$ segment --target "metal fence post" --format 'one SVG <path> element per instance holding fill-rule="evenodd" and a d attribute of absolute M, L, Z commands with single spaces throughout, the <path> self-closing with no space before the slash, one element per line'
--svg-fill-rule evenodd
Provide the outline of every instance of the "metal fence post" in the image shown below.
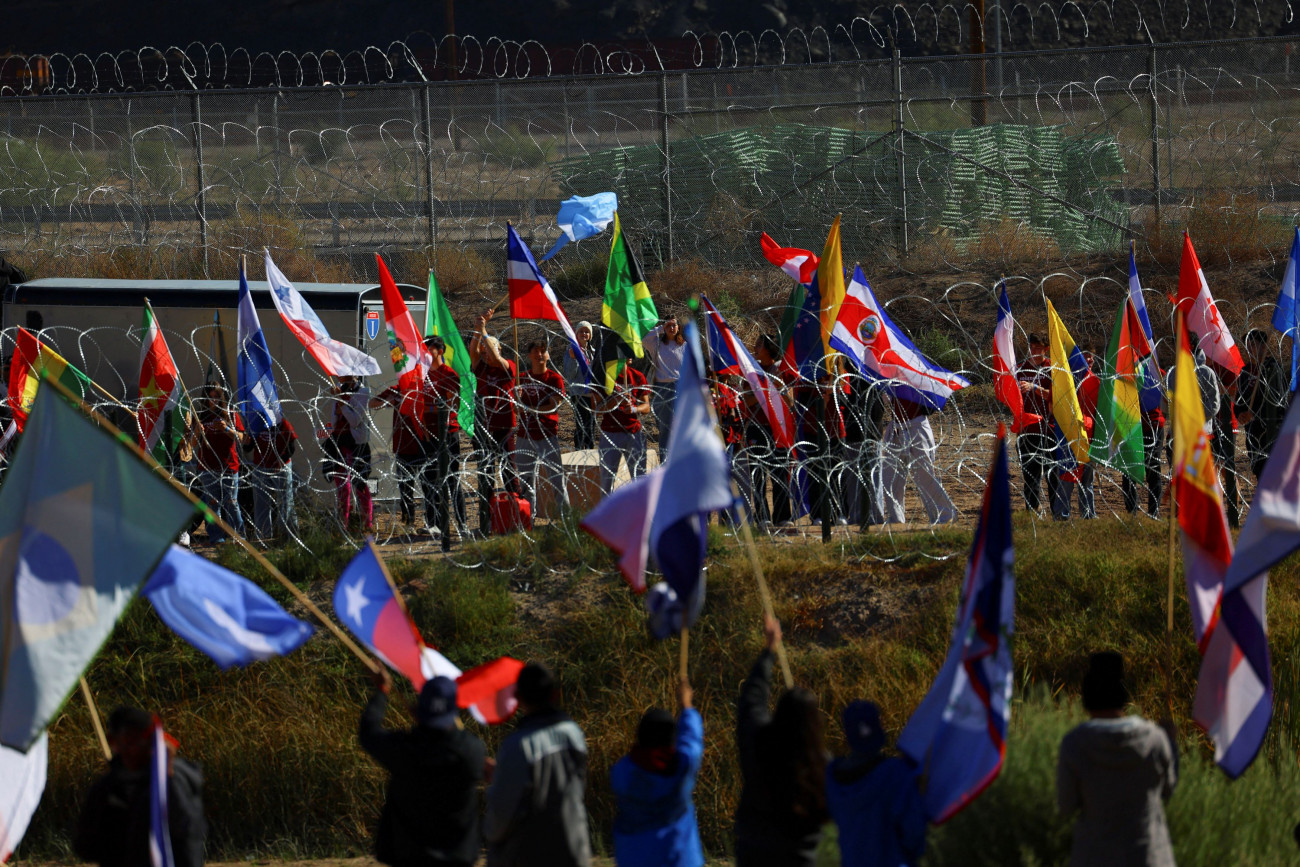
<path fill-rule="evenodd" d="M 1161 201 L 1162 195 L 1161 186 L 1159 148 L 1160 140 L 1158 111 L 1157 76 L 1157 51 L 1154 44 L 1150 47 L 1148 69 L 1150 105 L 1152 181 L 1153 187 L 1155 224 L 1159 226 L 1161 219 Z"/>
<path fill-rule="evenodd" d="M 661 73 L 660 83 L 661 143 L 663 154 L 663 212 L 666 242 L 666 263 L 670 265 L 674 258 L 674 249 L 672 203 L 671 167 L 669 143 L 668 73 Z"/>
<path fill-rule="evenodd" d="M 895 116 L 894 120 L 900 219 L 899 224 L 899 242 L 900 258 L 907 258 L 909 251 L 908 226 L 908 210 L 906 184 L 904 117 L 903 107 L 904 103 L 900 49 L 896 45 L 893 49 L 893 72 L 895 95 Z"/>
<path fill-rule="evenodd" d="M 200 235 L 200 248 L 203 273 L 205 277 L 209 276 L 208 226 L 206 208 L 206 177 L 204 163 L 204 154 L 201 134 L 202 118 L 200 96 L 198 90 L 191 93 L 191 100 L 194 152 L 196 163 L 196 176 L 198 188 L 195 203 Z"/>
<path fill-rule="evenodd" d="M 433 178 L 432 145 L 433 140 L 430 96 L 431 84 L 426 81 L 423 86 L 423 94 L 422 105 L 425 152 L 425 178 L 427 217 L 427 243 L 431 249 L 436 246 L 437 236 L 436 200 L 433 189 Z"/>

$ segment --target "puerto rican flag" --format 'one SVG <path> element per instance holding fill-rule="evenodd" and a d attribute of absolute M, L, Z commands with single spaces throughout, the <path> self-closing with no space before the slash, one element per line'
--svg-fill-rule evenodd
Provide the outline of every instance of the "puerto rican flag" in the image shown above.
<path fill-rule="evenodd" d="M 705 296 L 701 296 L 701 302 L 706 314 L 707 334 L 715 372 L 719 375 L 742 375 L 748 383 L 772 430 L 774 439 L 778 446 L 792 450 L 795 442 L 795 418 L 780 392 L 779 386 L 758 364 L 743 344 L 734 334 L 720 313 Z"/>
<path fill-rule="evenodd" d="M 533 319 L 555 321 L 559 323 L 568 340 L 587 384 L 594 383 L 594 379 L 585 353 L 579 345 L 576 336 L 549 283 L 541 273 L 532 254 L 511 224 L 507 223 L 507 277 L 511 317 L 517 319 Z"/>
<path fill-rule="evenodd" d="M 1239 374 L 1244 366 L 1243 360 L 1212 296 L 1188 233 L 1185 232 L 1181 263 L 1177 300 L 1177 307 L 1186 317 L 1187 328 L 1198 337 L 1198 348 L 1204 352 L 1207 358 L 1233 374 Z"/>
<path fill-rule="evenodd" d="M 999 284 L 998 315 L 993 338 L 993 364 L 995 375 L 995 396 L 1011 411 L 1013 418 L 1012 432 L 1018 432 L 1022 429 L 1024 416 L 1024 400 L 1014 373 L 1018 369 L 1014 344 L 1014 329 L 1015 325 L 1004 280 Z"/>
<path fill-rule="evenodd" d="M 331 338 L 323 322 L 298 291 L 273 262 L 269 250 L 265 250 L 265 272 L 274 305 L 288 328 L 330 377 L 380 375 L 381 368 L 376 360 L 355 347 Z"/>
<path fill-rule="evenodd" d="M 894 396 L 937 410 L 942 409 L 951 393 L 969 386 L 967 379 L 931 363 L 892 321 L 877 300 L 859 267 L 855 267 L 853 277 L 848 286 L 830 337 L 830 345 L 853 361 L 865 378 L 874 381 L 882 381 Z"/>

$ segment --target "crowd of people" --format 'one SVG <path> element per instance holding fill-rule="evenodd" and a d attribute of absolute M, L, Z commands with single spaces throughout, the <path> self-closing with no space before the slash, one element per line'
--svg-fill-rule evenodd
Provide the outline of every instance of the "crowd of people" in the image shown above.
<path fill-rule="evenodd" d="M 457 683 L 443 676 L 425 682 L 410 709 L 415 725 L 400 730 L 383 727 L 392 685 L 386 670 L 379 669 L 359 726 L 359 746 L 388 772 L 389 783 L 375 834 L 375 857 L 394 867 L 471 867 L 485 853 L 487 867 L 588 867 L 593 857 L 585 790 L 591 769 L 584 731 L 562 708 L 559 679 L 549 667 L 534 661 L 522 667 L 515 685 L 517 717 L 493 759 L 481 739 L 462 725 L 457 706 Z M 827 752 L 822 709 L 815 693 L 801 687 L 786 688 L 772 706 L 773 676 L 782 635 L 779 622 L 769 617 L 764 624 L 764 648 L 740 688 L 734 721 L 736 756 L 741 778 L 732 842 L 737 867 L 813 867 L 826 824 L 836 825 L 841 862 L 848 867 L 916 865 L 925 851 L 928 820 L 922 799 L 929 771 L 904 755 L 889 755 L 878 706 L 866 700 L 851 701 L 840 713 L 848 754 L 833 758 Z M 1109 652 L 1092 655 L 1081 689 L 1089 719 L 1066 734 L 1059 751 L 1056 788 L 1060 814 L 1075 821 L 1071 865 L 1173 865 L 1164 806 L 1179 780 L 1176 730 L 1124 712 L 1129 703 L 1120 655 Z M 611 832 L 614 859 L 620 867 L 702 867 L 705 862 L 693 797 L 705 750 L 706 730 L 684 673 L 677 687 L 677 714 L 655 707 L 643 714 L 626 753 L 607 772 L 616 807 Z M 149 815 L 148 770 L 153 717 L 138 710 L 119 709 L 110 720 L 111 767 L 86 795 L 74 845 L 80 856 L 108 867 L 148 865 Z M 206 827 L 201 806 L 202 778 L 196 767 L 170 754 L 167 797 L 172 848 L 181 867 L 201 864 Z"/>

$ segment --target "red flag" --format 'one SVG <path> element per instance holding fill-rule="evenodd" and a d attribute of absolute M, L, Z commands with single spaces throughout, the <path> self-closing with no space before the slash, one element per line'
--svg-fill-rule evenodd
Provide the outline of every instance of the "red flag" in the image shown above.
<path fill-rule="evenodd" d="M 1198 347 L 1208 359 L 1233 374 L 1239 374 L 1244 366 L 1242 358 L 1228 329 L 1220 316 L 1189 236 L 1185 231 L 1176 307 L 1185 315 L 1187 328 L 1198 337 Z"/>
<path fill-rule="evenodd" d="M 398 385 L 403 395 L 400 412 L 415 418 L 422 418 L 424 413 L 424 385 L 432 360 L 431 353 L 424 345 L 420 330 L 416 326 L 397 287 L 382 258 L 376 253 L 389 344 L 393 366 L 398 376 Z"/>
<path fill-rule="evenodd" d="M 514 713 L 517 703 L 514 693 L 515 685 L 524 663 L 507 655 L 464 672 L 457 680 L 457 706 L 468 710 L 479 722 L 494 725 L 504 722 Z"/>

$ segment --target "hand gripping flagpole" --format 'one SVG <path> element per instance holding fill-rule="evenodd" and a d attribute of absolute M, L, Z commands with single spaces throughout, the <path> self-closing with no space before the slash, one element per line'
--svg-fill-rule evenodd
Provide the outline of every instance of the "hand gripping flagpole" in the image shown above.
<path fill-rule="evenodd" d="M 269 574 L 274 578 L 349 650 L 372 671 L 381 670 L 380 664 L 364 652 L 337 624 L 323 613 L 318 606 L 241 535 L 233 530 L 221 517 L 177 479 L 155 459 L 140 448 L 134 438 L 128 436 L 105 417 L 97 412 L 78 396 L 61 384 L 42 372 L 42 381 L 53 388 L 98 423 L 151 468 L 162 475 L 172 486 L 201 511 L 206 519 L 216 524 L 263 568 Z"/>

